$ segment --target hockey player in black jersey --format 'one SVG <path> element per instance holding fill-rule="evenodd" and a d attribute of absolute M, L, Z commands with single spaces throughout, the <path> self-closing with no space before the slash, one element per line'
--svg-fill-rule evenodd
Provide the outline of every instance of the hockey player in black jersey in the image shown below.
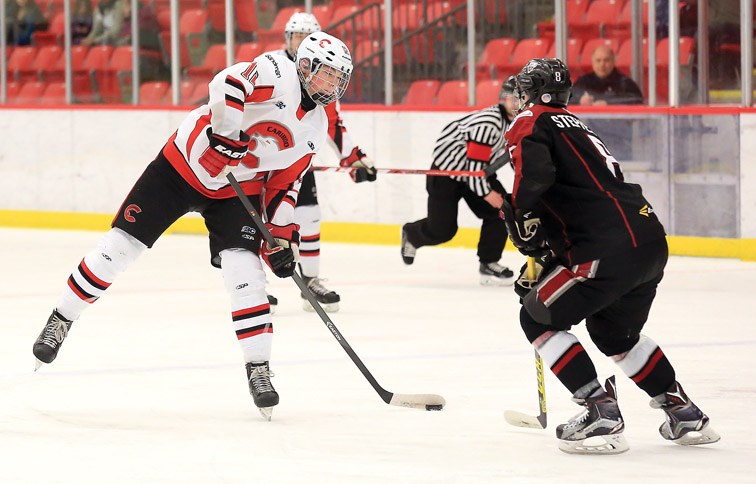
<path fill-rule="evenodd" d="M 613 376 L 602 388 L 594 364 L 569 328 L 585 320 L 589 335 L 600 351 L 614 360 L 624 373 L 651 398 L 650 407 L 664 410 L 666 419 L 659 430 L 663 438 L 685 446 L 719 441 L 719 436 L 709 425 L 709 418 L 689 399 L 677 381 L 674 368 L 655 342 L 642 333 L 668 258 L 668 249 L 664 229 L 638 185 L 624 182 L 622 171 L 606 145 L 581 121 L 566 109 L 571 85 L 568 68 L 558 59 L 533 59 L 516 76 L 516 92 L 521 108 L 505 135 L 515 172 L 511 204 L 504 202 L 503 211 L 512 241 L 522 253 L 537 258 L 536 271 L 523 270 L 514 287 L 523 300 L 519 319 L 526 336 L 584 411 L 555 430 L 562 450 L 571 453 L 618 453 L 629 449 L 623 436 L 624 422 L 618 406 Z M 592 437 L 602 437 L 598 446 L 585 441 Z"/>
<path fill-rule="evenodd" d="M 450 177 L 428 176 L 426 182 L 428 197 L 428 217 L 404 225 L 402 229 L 401 255 L 405 264 L 412 264 L 418 248 L 440 244 L 451 240 L 456 233 L 459 201 L 463 198 L 474 214 L 483 221 L 478 246 L 480 282 L 484 285 L 509 284 L 513 282 L 513 272 L 499 263 L 507 238 L 505 225 L 498 215 L 506 191 L 494 173 L 486 178 L 457 176 Z M 514 116 L 514 75 L 502 83 L 499 104 L 472 113 L 447 125 L 442 131 L 434 148 L 432 169 L 481 171 L 503 153 L 503 132 Z"/>

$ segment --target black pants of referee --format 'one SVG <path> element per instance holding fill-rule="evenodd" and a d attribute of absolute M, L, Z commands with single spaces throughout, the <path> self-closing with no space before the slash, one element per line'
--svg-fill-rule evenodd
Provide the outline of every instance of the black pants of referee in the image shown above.
<path fill-rule="evenodd" d="M 427 176 L 426 187 L 428 194 L 428 214 L 426 218 L 406 224 L 405 228 L 409 242 L 417 248 L 441 244 L 452 239 L 458 230 L 457 218 L 460 199 L 464 199 L 471 210 L 482 222 L 477 254 L 481 263 L 497 262 L 501 257 L 508 236 L 504 222 L 499 215 L 499 211 L 482 198 L 474 193 L 465 182 L 455 181 L 448 177 L 438 176 Z M 491 188 L 503 195 L 506 191 L 496 177 L 487 178 Z"/>

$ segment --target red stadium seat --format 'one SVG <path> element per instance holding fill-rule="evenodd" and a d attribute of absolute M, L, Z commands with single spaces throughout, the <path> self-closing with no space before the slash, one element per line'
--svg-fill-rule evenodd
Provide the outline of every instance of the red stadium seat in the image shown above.
<path fill-rule="evenodd" d="M 123 88 L 128 86 L 130 90 L 132 64 L 132 48 L 128 46 L 115 47 L 107 66 L 97 69 L 94 73 L 95 83 L 97 92 L 101 101 L 107 103 L 114 103 L 129 102 L 124 97 Z"/>
<path fill-rule="evenodd" d="M 339 7 L 335 10 L 328 29 L 328 32 L 345 42 L 364 30 L 363 21 L 363 15 L 352 16 L 361 9 L 356 5 Z M 343 21 L 335 28 L 334 25 Z"/>
<path fill-rule="evenodd" d="M 44 82 L 38 81 L 28 81 L 30 82 L 23 83 L 19 91 L 15 97 L 14 104 L 39 104 L 46 85 Z"/>
<path fill-rule="evenodd" d="M 236 29 L 240 32 L 251 38 L 251 36 L 256 35 L 259 29 L 258 19 L 257 16 L 255 2 L 251 0 L 234 0 L 234 7 L 236 22 Z"/>
<path fill-rule="evenodd" d="M 566 19 L 568 24 L 577 23 L 583 20 L 589 4 L 591 0 L 566 0 Z M 537 27 L 538 37 L 543 38 L 548 38 L 553 39 L 555 36 L 555 25 L 553 21 L 546 22 L 538 22 Z"/>
<path fill-rule="evenodd" d="M 630 71 L 632 63 L 632 43 L 631 39 L 626 39 L 621 45 L 615 57 L 615 66 L 626 75 L 628 75 Z M 644 70 L 648 70 L 648 39 L 644 38 L 642 41 L 643 63 L 642 63 Z"/>
<path fill-rule="evenodd" d="M 202 61 L 205 52 L 207 48 L 207 42 L 206 26 L 208 22 L 208 15 L 207 11 L 198 9 L 186 10 L 181 14 L 179 27 L 181 36 L 186 43 L 188 49 L 190 60 L 192 65 L 199 65 Z"/>
<path fill-rule="evenodd" d="M 320 5 L 312 7 L 312 13 L 316 18 L 322 29 L 326 29 L 326 28 L 330 23 L 334 12 L 334 8 L 330 5 Z"/>
<path fill-rule="evenodd" d="M 498 104 L 500 92 L 501 92 L 502 80 L 485 80 L 478 83 L 476 87 L 476 100 L 475 104 L 478 106 L 486 106 Z"/>
<path fill-rule="evenodd" d="M 608 21 L 604 23 L 603 32 L 603 36 L 609 38 L 614 38 L 622 42 L 631 37 L 632 3 L 632 1 L 628 0 L 625 4 L 616 20 L 617 21 Z M 644 29 L 644 35 L 647 35 L 648 19 L 648 0 L 644 0 L 642 4 L 642 18 Z"/>
<path fill-rule="evenodd" d="M 21 83 L 14 81 L 9 80 L 6 85 L 6 91 L 8 103 L 14 103 L 17 96 L 19 92 L 21 87 Z"/>
<path fill-rule="evenodd" d="M 32 44 L 39 47 L 50 45 L 62 45 L 65 31 L 65 16 L 63 11 L 54 15 L 47 30 L 39 30 L 32 33 Z"/>
<path fill-rule="evenodd" d="M 65 56 L 61 54 L 56 63 L 44 67 L 39 73 L 40 79 L 49 82 L 63 82 L 65 78 Z M 71 60 L 72 72 L 82 71 L 85 59 L 89 50 L 87 46 L 76 45 L 71 47 Z"/>
<path fill-rule="evenodd" d="M 497 38 L 489 41 L 485 46 L 480 58 L 476 64 L 476 80 L 493 79 L 496 66 L 503 65 L 508 62 L 514 49 L 517 44 L 517 40 L 510 38 Z"/>
<path fill-rule="evenodd" d="M 159 41 L 163 64 L 167 66 L 171 66 L 171 38 L 170 31 L 162 31 L 159 35 Z M 186 43 L 186 42 L 179 41 L 180 68 L 183 69 L 191 65 L 191 61 Z"/>
<path fill-rule="evenodd" d="M 436 96 L 441 85 L 441 82 L 437 80 L 418 80 L 413 82 L 412 83 L 403 100 L 403 104 L 416 105 L 430 105 L 434 103 Z"/>
<path fill-rule="evenodd" d="M 65 104 L 66 100 L 66 90 L 64 82 L 55 82 L 47 84 L 42 95 L 41 102 L 42 104 L 57 105 Z"/>
<path fill-rule="evenodd" d="M 601 36 L 602 25 L 609 22 L 613 22 L 618 18 L 623 6 L 623 0 L 594 0 L 589 6 L 583 20 L 572 23 L 568 23 L 569 37 L 581 38 L 585 40 Z"/>
<path fill-rule="evenodd" d="M 18 80 L 23 82 L 33 80 L 43 80 L 43 71 L 50 66 L 55 66 L 61 59 L 63 55 L 63 48 L 57 45 L 49 45 L 40 48 L 32 63 L 24 68 L 18 70 Z"/>
<path fill-rule="evenodd" d="M 140 105 L 161 105 L 165 103 L 165 97 L 170 86 L 169 83 L 161 81 L 144 82 L 140 86 L 139 93 L 140 91 L 139 99 Z"/>
<path fill-rule="evenodd" d="M 7 61 L 8 79 L 19 80 L 20 72 L 32 65 L 33 61 L 36 56 L 38 51 L 37 47 L 31 46 L 21 46 L 14 49 Z"/>
<path fill-rule="evenodd" d="M 513 51 L 509 60 L 498 65 L 494 66 L 494 77 L 501 79 L 520 72 L 520 71 L 528 61 L 534 58 L 540 58 L 545 57 L 550 45 L 550 41 L 545 39 L 533 38 L 520 40 Z"/>
<path fill-rule="evenodd" d="M 286 7 L 279 10 L 270 29 L 258 29 L 258 41 L 264 44 L 283 40 L 285 26 L 291 16 L 295 13 L 304 11 L 303 7 Z"/>
<path fill-rule="evenodd" d="M 583 45 L 582 39 L 569 38 L 567 41 L 567 59 L 560 59 L 567 64 L 573 80 L 583 73 L 582 72 L 579 65 L 580 55 Z M 556 57 L 556 44 L 553 42 L 546 55 L 546 57 Z"/>
<path fill-rule="evenodd" d="M 468 81 L 447 81 L 442 84 L 437 95 L 436 102 L 437 105 L 461 106 L 467 105 L 469 97 L 468 92 Z"/>
<path fill-rule="evenodd" d="M 223 1 L 215 0 L 208 1 L 207 9 L 210 26 L 213 31 L 218 32 L 225 33 L 226 24 L 225 17 L 225 4 Z"/>
<path fill-rule="evenodd" d="M 256 42 L 251 42 L 239 45 L 236 55 L 236 62 L 248 62 L 252 60 L 264 52 L 263 47 L 260 43 Z"/>
<path fill-rule="evenodd" d="M 187 68 L 187 75 L 189 79 L 208 83 L 215 74 L 227 67 L 226 56 L 226 46 L 223 44 L 214 44 L 208 49 L 203 62 L 200 66 Z"/>

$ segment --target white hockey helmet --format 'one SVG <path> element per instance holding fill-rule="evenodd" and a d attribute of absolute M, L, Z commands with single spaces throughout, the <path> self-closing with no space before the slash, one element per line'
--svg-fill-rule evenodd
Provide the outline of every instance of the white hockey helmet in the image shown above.
<path fill-rule="evenodd" d="M 294 33 L 305 34 L 321 31 L 321 27 L 315 16 L 311 13 L 303 12 L 295 12 L 289 19 L 285 25 L 284 34 L 286 49 L 292 57 L 296 56 L 297 47 L 292 45 L 292 37 Z"/>
<path fill-rule="evenodd" d="M 352 58 L 349 50 L 343 42 L 335 37 L 324 32 L 313 32 L 302 41 L 298 49 L 295 61 L 299 77 L 303 87 L 311 98 L 318 104 L 325 106 L 341 98 L 345 92 L 353 69 Z"/>

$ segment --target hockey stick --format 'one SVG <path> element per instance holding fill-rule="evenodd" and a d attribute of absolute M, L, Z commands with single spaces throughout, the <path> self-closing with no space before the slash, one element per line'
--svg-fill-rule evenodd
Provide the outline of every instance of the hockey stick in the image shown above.
<path fill-rule="evenodd" d="M 537 350 L 534 350 L 535 354 L 535 364 L 536 368 L 539 410 L 539 415 L 535 416 L 529 415 L 518 411 L 508 410 L 504 412 L 505 421 L 514 426 L 541 429 L 545 429 L 547 425 L 547 415 L 543 361 Z M 530 256 L 527 259 L 527 275 L 529 279 L 535 280 L 536 276 L 535 271 L 535 258 Z"/>
<path fill-rule="evenodd" d="M 509 152 L 505 152 L 482 170 L 473 171 L 465 170 L 412 169 L 394 168 L 375 168 L 377 172 L 389 174 L 409 174 L 431 176 L 455 176 L 478 177 L 487 177 L 493 174 L 500 168 L 510 161 Z M 324 172 L 333 172 L 350 173 L 360 168 L 352 167 L 312 166 L 310 170 Z"/>
<path fill-rule="evenodd" d="M 386 404 L 397 406 L 431 411 L 444 409 L 445 400 L 442 396 L 433 394 L 395 394 L 382 388 L 325 312 L 322 307 L 306 285 L 299 274 L 295 272 L 291 276 L 308 302 L 312 305 L 318 315 L 354 363 Z M 279 246 L 265 225 L 262 219 L 245 194 L 233 174 L 229 172 L 227 179 L 241 202 L 250 215 L 256 227 L 260 232 L 267 244 L 271 247 Z"/>
<path fill-rule="evenodd" d="M 443 170 L 429 169 L 431 170 L 415 169 L 385 168 L 376 168 L 376 172 L 390 174 L 407 174 L 433 176 L 455 176 L 478 177 L 484 177 L 488 176 L 485 171 L 481 170 L 476 171 L 454 170 Z M 360 168 L 346 167 L 316 166 L 312 166 L 310 170 L 324 172 L 333 172 L 350 173 Z"/>

